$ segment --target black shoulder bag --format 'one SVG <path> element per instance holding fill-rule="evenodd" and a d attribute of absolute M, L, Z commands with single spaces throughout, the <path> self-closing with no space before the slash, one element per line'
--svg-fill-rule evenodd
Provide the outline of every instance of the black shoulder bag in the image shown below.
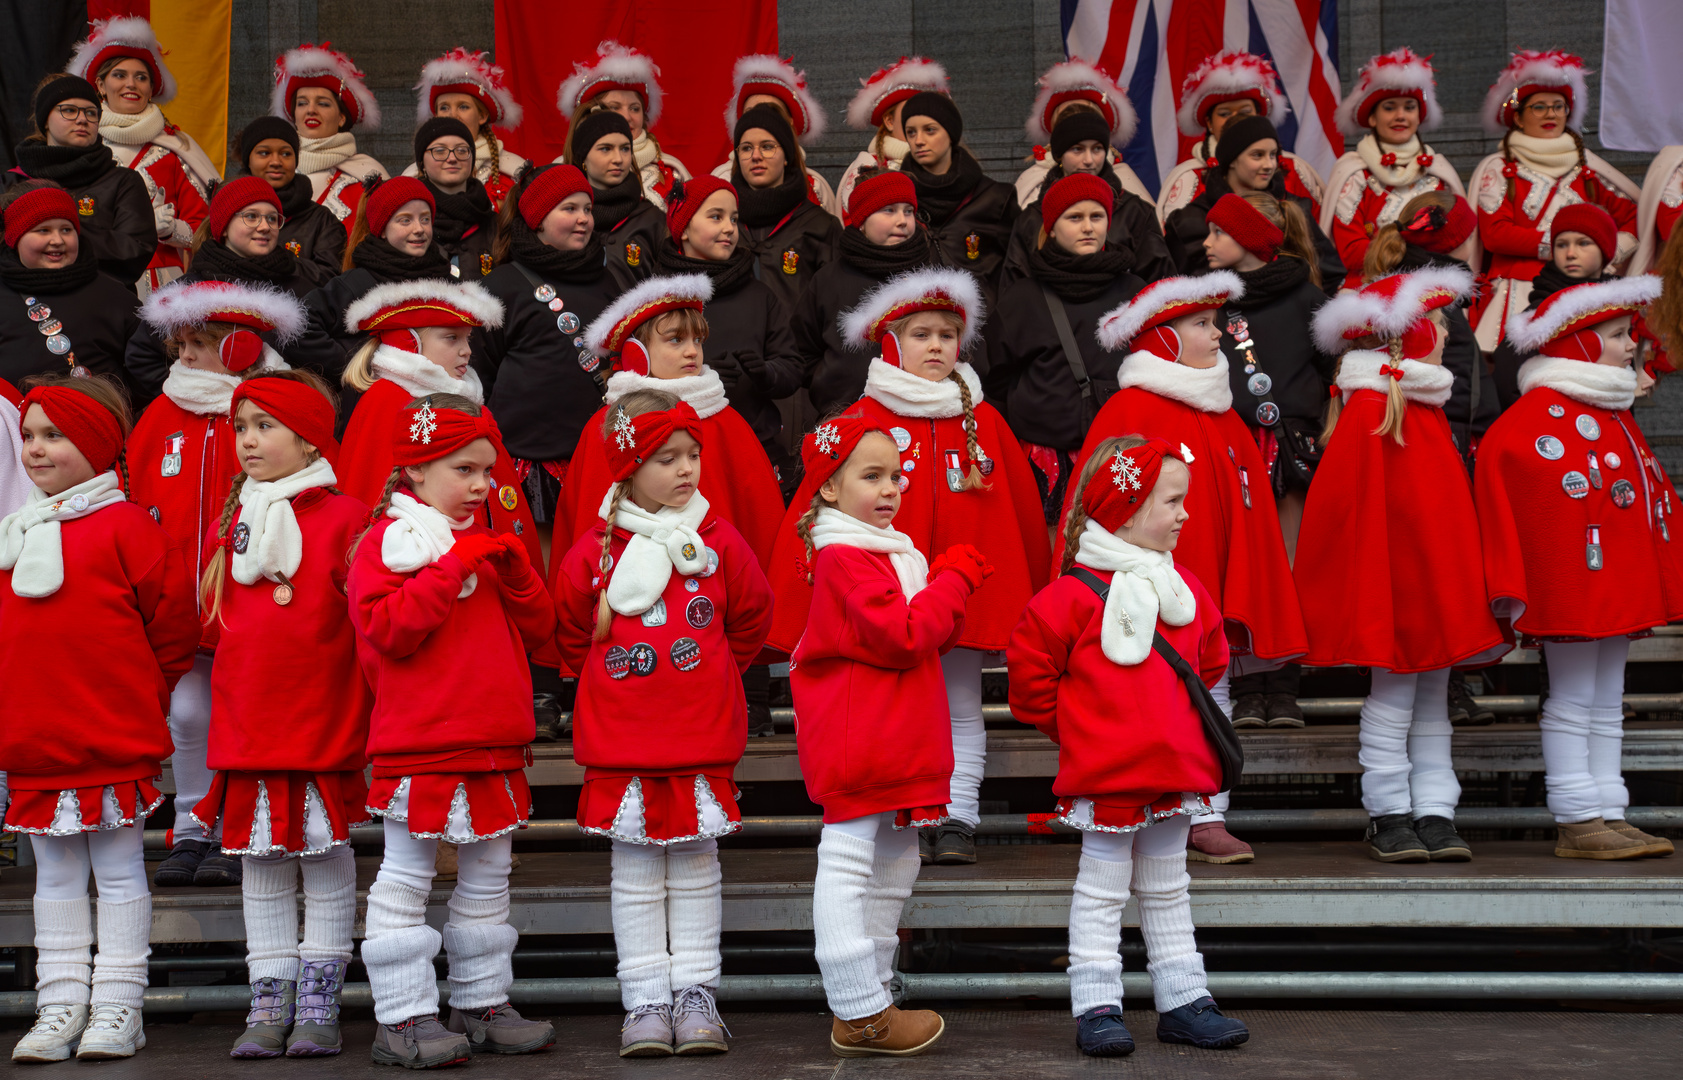
<path fill-rule="evenodd" d="M 1054 326 L 1071 372 L 1080 391 L 1079 417 L 1080 425 L 1079 430 L 1083 438 L 1090 429 L 1103 403 L 1099 401 L 1069 320 L 1062 302 L 1050 287 L 1043 284 L 1041 288 Z"/>
<path fill-rule="evenodd" d="M 1200 716 L 1205 735 L 1220 764 L 1222 776 L 1221 791 L 1229 791 L 1237 787 L 1241 778 L 1244 760 L 1242 747 L 1232 724 L 1198 674 L 1161 634 L 1154 631 L 1153 650 L 1170 665 L 1185 685 L 1193 706 Z M 1104 602 L 1108 597 L 1110 586 L 1084 567 L 1076 566 L 1065 573 L 1082 582 Z"/>

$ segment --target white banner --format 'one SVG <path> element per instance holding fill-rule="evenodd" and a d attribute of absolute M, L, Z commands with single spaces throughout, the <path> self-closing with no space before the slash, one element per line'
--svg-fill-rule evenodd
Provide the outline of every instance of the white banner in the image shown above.
<path fill-rule="evenodd" d="M 1668 145 L 1683 144 L 1683 10 L 1677 0 L 1606 0 L 1604 49 L 1600 74 L 1601 85 L 1599 138 L 1603 146 L 1622 150 L 1654 152 Z"/>

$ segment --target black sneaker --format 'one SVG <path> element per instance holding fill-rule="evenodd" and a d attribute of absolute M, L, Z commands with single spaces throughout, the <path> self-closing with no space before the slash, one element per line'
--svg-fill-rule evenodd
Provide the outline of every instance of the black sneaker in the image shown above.
<path fill-rule="evenodd" d="M 1232 702 L 1232 723 L 1235 728 L 1262 727 L 1267 726 L 1267 709 L 1264 695 L 1260 693 L 1239 694 Z"/>
<path fill-rule="evenodd" d="M 1364 838 L 1368 841 L 1371 858 L 1384 862 L 1428 862 L 1430 857 L 1426 847 L 1415 832 L 1408 814 L 1391 814 L 1372 818 Z"/>
<path fill-rule="evenodd" d="M 1431 861 L 1461 862 L 1470 861 L 1472 857 L 1470 847 L 1457 833 L 1451 820 L 1442 816 L 1430 815 L 1413 820 L 1414 830 L 1426 850 Z"/>
<path fill-rule="evenodd" d="M 192 885 L 199 887 L 215 887 L 238 886 L 242 885 L 243 871 L 240 857 L 223 853 L 219 846 L 208 852 L 200 863 L 194 875 Z"/>
<path fill-rule="evenodd" d="M 1266 723 L 1269 728 L 1303 728 L 1305 724 L 1304 715 L 1296 697 L 1287 693 L 1270 693 L 1265 696 L 1265 705 Z"/>
<path fill-rule="evenodd" d="M 748 737 L 768 737 L 775 736 L 776 732 L 769 702 L 751 703 L 747 706 L 748 719 Z"/>
<path fill-rule="evenodd" d="M 936 831 L 936 827 L 922 827 L 918 830 L 919 834 L 918 841 L 920 863 L 925 866 L 934 864 L 934 850 Z"/>
<path fill-rule="evenodd" d="M 1159 1015 L 1157 1037 L 1161 1042 L 1185 1044 L 1207 1049 L 1219 1049 L 1237 1046 L 1247 1041 L 1249 1036 L 1248 1028 L 1240 1020 L 1224 1017 L 1212 997 L 1206 997 Z"/>
<path fill-rule="evenodd" d="M 976 860 L 974 830 L 969 826 L 956 821 L 949 821 L 936 827 L 932 848 L 933 862 L 938 865 L 959 865 L 974 864 Z"/>
<path fill-rule="evenodd" d="M 533 704 L 535 727 L 535 742 L 556 742 L 560 736 L 561 716 L 557 698 L 552 694 L 540 693 L 533 696 Z"/>
<path fill-rule="evenodd" d="M 1135 1041 L 1123 1022 L 1122 1008 L 1116 1005 L 1102 1005 L 1086 1011 L 1077 1018 L 1076 1044 L 1084 1055 L 1099 1057 L 1123 1057 L 1135 1051 Z"/>
<path fill-rule="evenodd" d="M 1456 676 L 1451 678 L 1448 689 L 1449 718 L 1452 724 L 1467 726 L 1487 726 L 1494 723 L 1495 715 L 1493 711 L 1477 702 L 1463 678 Z"/>
<path fill-rule="evenodd" d="M 211 849 L 212 845 L 204 841 L 185 839 L 176 841 L 169 855 L 159 865 L 154 874 L 153 883 L 154 887 L 188 887 L 194 885 L 195 874 L 203 860 Z"/>

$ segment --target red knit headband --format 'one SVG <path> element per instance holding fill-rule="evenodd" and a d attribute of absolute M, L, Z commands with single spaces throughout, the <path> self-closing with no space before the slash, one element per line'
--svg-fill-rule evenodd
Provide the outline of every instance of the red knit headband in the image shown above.
<path fill-rule="evenodd" d="M 4 211 L 4 239 L 7 246 L 15 248 L 24 235 L 46 221 L 62 218 L 68 220 L 79 233 L 80 227 L 76 202 L 67 190 L 55 187 L 43 187 L 30 190 L 13 201 Z"/>
<path fill-rule="evenodd" d="M 19 404 L 20 426 L 31 405 L 39 405 L 53 426 L 63 433 L 87 459 L 97 473 L 102 473 L 112 468 L 124 444 L 124 436 L 119 418 L 91 395 L 65 386 L 41 386 L 30 389 Z"/>
<path fill-rule="evenodd" d="M 593 202 L 593 192 L 585 174 L 576 165 L 558 164 L 545 169 L 533 178 L 519 197 L 518 209 L 528 228 L 537 230 L 544 219 L 560 203 L 571 196 L 580 193 L 590 194 Z"/>
<path fill-rule="evenodd" d="M 306 442 L 312 445 L 331 463 L 336 462 L 340 445 L 334 437 L 335 410 L 328 398 L 312 386 L 291 378 L 257 376 L 241 382 L 235 389 L 230 401 L 229 416 L 235 416 L 242 401 L 249 400 L 259 409 L 278 420 Z"/>
<path fill-rule="evenodd" d="M 1167 458 L 1181 459 L 1171 445 L 1159 438 L 1152 438 L 1143 445 L 1116 452 L 1107 466 L 1096 471 L 1082 492 L 1082 504 L 1085 513 L 1108 531 L 1115 532 L 1137 513 L 1149 497 L 1159 479 L 1163 461 Z"/>
<path fill-rule="evenodd" d="M 1218 226 L 1232 237 L 1247 251 L 1266 262 L 1271 262 L 1285 239 L 1284 231 L 1247 200 L 1230 193 L 1222 196 L 1206 214 L 1207 222 Z"/>
<path fill-rule="evenodd" d="M 645 459 L 666 444 L 678 430 L 687 431 L 699 444 L 701 440 L 700 417 L 689 403 L 681 401 L 672 408 L 664 411 L 654 410 L 630 418 L 619 410 L 606 444 L 610 468 L 615 482 L 626 480 L 644 463 Z"/>
<path fill-rule="evenodd" d="M 506 454 L 499 428 L 488 410 L 483 410 L 477 417 L 451 408 L 435 409 L 429 396 L 418 407 L 400 410 L 393 434 L 393 462 L 395 466 L 416 466 L 443 458 L 481 438 L 489 440 L 500 458 Z"/>
<path fill-rule="evenodd" d="M 209 206 L 210 236 L 217 241 L 224 240 L 233 218 L 248 207 L 259 202 L 266 202 L 274 207 L 277 215 L 282 214 L 281 203 L 273 187 L 264 179 L 254 176 L 245 176 L 229 180 L 217 187 Z"/>
<path fill-rule="evenodd" d="M 733 185 L 729 181 L 707 174 L 682 182 L 668 194 L 666 212 L 668 230 L 673 241 L 680 244 L 684 230 L 707 199 L 721 191 L 734 191 Z"/>
<path fill-rule="evenodd" d="M 885 433 L 878 422 L 862 414 L 848 414 L 825 422 L 805 437 L 802 444 L 802 461 L 805 473 L 802 487 L 815 492 L 825 482 L 829 480 L 854 451 L 863 437 L 872 432 Z"/>

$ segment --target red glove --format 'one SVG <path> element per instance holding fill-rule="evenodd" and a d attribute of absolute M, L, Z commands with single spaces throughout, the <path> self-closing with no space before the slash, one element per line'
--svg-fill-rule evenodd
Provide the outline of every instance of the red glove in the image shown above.
<path fill-rule="evenodd" d="M 984 580 L 993 574 L 994 570 L 979 550 L 971 545 L 953 545 L 937 558 L 931 567 L 929 576 L 931 580 L 938 574 L 945 571 L 957 573 L 967 581 L 973 590 L 980 587 Z"/>
<path fill-rule="evenodd" d="M 449 552 L 463 562 L 470 573 L 477 569 L 479 565 L 487 559 L 504 550 L 502 536 L 490 533 L 477 533 L 457 538 Z"/>
<path fill-rule="evenodd" d="M 511 534 L 504 533 L 497 536 L 502 543 L 501 549 L 492 552 L 488 557 L 503 576 L 512 579 L 522 577 L 531 569 L 529 553 L 523 541 Z"/>

